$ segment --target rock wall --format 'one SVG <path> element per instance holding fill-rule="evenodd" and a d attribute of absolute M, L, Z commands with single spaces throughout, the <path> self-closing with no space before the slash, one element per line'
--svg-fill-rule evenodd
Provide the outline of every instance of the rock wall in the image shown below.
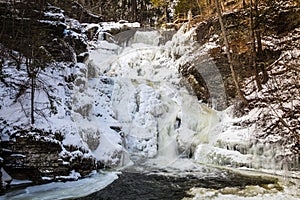
<path fill-rule="evenodd" d="M 251 65 L 251 51 L 250 26 L 249 9 L 243 9 L 236 11 L 223 13 L 223 19 L 231 49 L 235 70 L 241 80 L 249 77 L 253 75 L 253 69 Z M 197 25 L 196 36 L 196 40 L 201 46 L 210 42 L 214 42 L 216 46 L 210 49 L 206 56 L 212 58 L 214 63 L 222 77 L 226 92 L 228 103 L 232 104 L 236 96 L 236 92 L 230 70 L 227 57 L 223 48 L 224 48 L 223 40 L 218 19 L 217 17 L 212 17 Z M 300 8 L 290 3 L 286 2 L 282 4 L 277 2 L 272 5 L 264 5 L 259 8 L 260 15 L 257 27 L 261 32 L 261 37 L 273 35 L 281 35 L 286 34 L 300 25 Z M 182 66 L 180 70 L 185 77 L 197 77 L 193 80 L 188 80 L 192 88 L 199 99 L 207 100 L 210 95 L 205 82 L 199 78 L 198 69 L 194 66 L 205 66 L 210 65 L 211 62 L 207 62 L 207 58 L 202 61 L 198 58 L 194 63 L 190 63 L 186 66 Z M 281 52 L 263 47 L 263 51 L 258 61 L 267 65 L 280 57 Z M 214 76 L 208 75 L 208 79 L 213 82 Z"/>
<path fill-rule="evenodd" d="M 1 141 L 1 152 L 0 156 L 4 159 L 3 163 L 3 167 L 12 178 L 20 180 L 31 180 L 35 183 L 41 183 L 49 181 L 76 179 L 81 176 L 87 176 L 92 170 L 96 169 L 96 162 L 94 158 L 87 150 L 69 146 L 64 146 L 60 140 L 58 134 L 44 133 L 38 130 L 34 130 L 34 131 L 18 133 L 10 138 L 8 141 Z M 79 173 L 77 176 L 72 176 L 72 171 Z"/>
<path fill-rule="evenodd" d="M 69 17 L 82 18 L 86 19 L 85 22 L 98 22 L 102 20 L 98 17 L 91 14 L 90 20 L 85 14 L 88 11 L 82 11 L 82 17 L 77 12 L 81 11 L 77 7 L 83 8 L 77 3 L 75 7 L 69 5 L 64 8 L 69 8 L 65 11 L 48 3 L 49 2 L 55 3 L 56 1 L 42 1 L 38 3 L 28 0 L 26 1 L 12 3 L 10 2 L 0 2 L 0 41 L 5 47 L 19 52 L 26 57 L 40 57 L 44 58 L 46 54 L 48 60 L 76 62 L 76 56 L 87 51 L 86 39 L 80 35 L 81 32 L 80 27 L 76 30 L 73 29 L 71 32 L 67 32 L 68 25 L 67 20 Z M 60 1 L 55 4 L 59 5 L 66 1 Z M 40 55 L 43 47 L 45 55 Z M 74 9 L 77 10 L 76 12 L 69 9 Z M 70 14 L 68 18 L 66 14 Z"/>
<path fill-rule="evenodd" d="M 82 23 L 98 23 L 104 20 L 102 16 L 98 16 L 93 14 L 79 3 L 77 1 L 67 0 L 62 1 L 60 0 L 48 0 L 48 2 L 52 4 L 65 10 L 65 14 L 70 17 L 78 20 Z"/>
<path fill-rule="evenodd" d="M 82 32 L 82 26 L 76 19 L 82 22 L 92 22 L 96 23 L 101 21 L 101 17 L 96 16 L 87 11 L 78 3 L 71 1 L 41 0 L 40 1 L 25 0 L 23 1 L 0 1 L 0 59 L 8 56 L 15 61 L 29 59 L 39 60 L 43 64 L 55 62 L 69 62 L 76 63 L 79 55 L 87 51 L 87 38 Z M 82 176 L 86 176 L 93 170 L 97 168 L 96 161 L 90 151 L 81 147 L 67 146 L 63 144 L 63 134 L 47 132 L 40 130 L 24 130 L 24 127 L 15 127 L 8 125 L 0 119 L 0 169 L 3 168 L 13 179 L 31 180 L 35 183 L 43 183 L 49 181 L 76 179 Z M 0 191 L 3 192 L 4 186 L 1 178 Z M 15 54 L 21 58 L 16 58 L 14 51 L 20 52 Z M 10 126 L 9 132 L 4 128 Z M 0 178 L 4 175 L 0 171 Z"/>

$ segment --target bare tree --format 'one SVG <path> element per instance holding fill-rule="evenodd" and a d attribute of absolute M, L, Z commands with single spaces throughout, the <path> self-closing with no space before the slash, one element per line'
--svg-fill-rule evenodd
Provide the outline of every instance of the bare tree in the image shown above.
<path fill-rule="evenodd" d="M 137 14 L 138 10 L 137 5 L 137 0 L 132 0 L 131 5 L 132 20 L 135 21 L 137 20 Z"/>
<path fill-rule="evenodd" d="M 262 88 L 261 79 L 260 81 L 258 69 L 257 66 L 257 64 L 256 59 L 257 61 L 256 44 L 255 35 L 254 24 L 253 7 L 253 2 L 254 1 L 250 0 L 250 25 L 251 49 L 251 66 L 253 67 L 254 71 L 255 74 L 254 74 L 257 87 L 258 87 L 258 90 L 261 90 Z"/>
<path fill-rule="evenodd" d="M 240 87 L 236 73 L 234 69 L 232 58 L 230 52 L 230 48 L 228 40 L 222 17 L 221 8 L 221 6 L 219 0 L 215 0 L 215 4 L 217 11 L 218 16 L 224 41 L 225 46 L 226 48 L 226 52 L 230 68 L 232 77 L 237 91 L 238 96 L 242 102 L 243 102 L 244 106 L 248 104 L 248 101 L 244 95 Z"/>
<path fill-rule="evenodd" d="M 251 46 L 251 67 L 252 65 L 254 71 L 256 84 L 259 90 L 263 89 L 262 88 L 262 83 L 266 83 L 268 80 L 268 74 L 263 63 L 260 63 L 260 68 L 262 72 L 263 77 L 262 81 L 261 78 L 259 74 L 258 63 L 261 59 L 263 55 L 262 48 L 261 36 L 261 32 L 259 28 L 259 13 L 258 8 L 259 0 L 250 0 L 250 26 Z"/>
<path fill-rule="evenodd" d="M 259 10 L 258 8 L 260 0 L 254 0 L 254 4 L 255 18 L 255 33 L 257 45 L 256 57 L 260 62 L 262 59 L 263 53 L 262 46 L 262 42 L 260 26 L 260 22 L 259 18 L 260 18 Z M 266 83 L 268 81 L 269 77 L 266 69 L 264 64 L 261 64 L 260 66 L 261 72 L 262 70 L 263 78 L 262 83 Z"/>
<path fill-rule="evenodd" d="M 38 65 L 43 63 L 38 63 L 39 61 L 35 59 L 26 58 L 26 68 L 28 77 L 30 80 L 30 90 L 31 94 L 30 99 L 30 120 L 32 125 L 35 124 L 35 93 L 37 85 L 37 79 L 42 68 L 43 67 Z"/>

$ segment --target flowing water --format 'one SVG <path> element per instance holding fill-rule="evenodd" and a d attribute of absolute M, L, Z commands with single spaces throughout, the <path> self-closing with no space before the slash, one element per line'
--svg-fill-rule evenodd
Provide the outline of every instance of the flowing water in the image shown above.
<path fill-rule="evenodd" d="M 178 72 L 178 67 L 182 64 L 186 63 L 205 53 L 205 47 L 196 47 L 192 39 L 193 31 L 181 31 L 181 33 L 174 35 L 173 39 L 165 44 L 160 44 L 160 33 L 156 31 L 136 31 L 131 39 L 126 39 L 124 47 L 117 46 L 104 41 L 99 41 L 95 44 L 97 48 L 91 52 L 89 66 L 96 69 L 100 74 L 98 87 L 108 95 L 111 108 L 122 132 L 121 144 L 122 148 L 121 159 L 119 166 L 121 173 L 108 172 L 97 174 L 85 179 L 76 182 L 56 183 L 40 186 L 33 186 L 23 189 L 15 190 L 0 198 L 9 199 L 149 199 L 247 199 L 299 199 L 299 180 L 294 173 L 285 172 L 285 176 L 278 176 L 272 175 L 273 171 L 269 169 L 268 173 L 259 172 L 249 167 L 256 157 L 250 154 L 242 154 L 238 151 L 223 148 L 218 139 L 227 127 L 227 111 L 217 111 L 200 102 L 196 98 L 185 86 Z M 245 145 L 249 140 L 247 133 L 235 131 L 239 133 L 230 135 L 235 142 L 231 145 Z M 238 167 L 248 167 L 236 169 L 230 167 L 230 163 L 234 163 Z M 216 77 L 220 76 L 216 70 Z M 230 146 L 230 141 L 225 145 Z M 223 88 L 219 88 L 222 94 Z"/>

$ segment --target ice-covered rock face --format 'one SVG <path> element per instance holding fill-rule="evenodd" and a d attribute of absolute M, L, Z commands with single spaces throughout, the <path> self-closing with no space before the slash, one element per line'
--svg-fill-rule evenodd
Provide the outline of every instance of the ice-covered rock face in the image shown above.
<path fill-rule="evenodd" d="M 72 119 L 81 139 L 88 147 L 96 158 L 105 166 L 114 167 L 118 166 L 121 161 L 122 152 L 121 137 L 117 130 L 111 127 L 120 127 L 119 122 L 114 119 L 114 115 L 111 103 L 111 95 L 114 85 L 114 81 L 107 77 L 91 78 L 87 73 L 79 77 L 86 84 L 84 88 L 78 87 L 74 89 L 73 100 L 73 111 L 71 115 Z"/>
<path fill-rule="evenodd" d="M 146 45 L 157 46 L 159 45 L 160 38 L 162 37 L 158 31 L 144 31 L 146 32 L 137 31 L 134 35 L 130 41 L 130 44 L 136 44 L 141 43 Z"/>

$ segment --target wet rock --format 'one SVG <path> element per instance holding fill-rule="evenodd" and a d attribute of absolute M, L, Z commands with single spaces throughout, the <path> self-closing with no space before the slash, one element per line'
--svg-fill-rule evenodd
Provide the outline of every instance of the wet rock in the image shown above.
<path fill-rule="evenodd" d="M 5 168 L 15 179 L 26 180 L 26 179 L 33 180 L 37 182 L 42 182 L 42 176 L 58 175 L 62 172 L 57 173 L 50 169 L 55 169 L 58 165 L 59 154 L 62 150 L 60 144 L 49 141 L 37 141 L 28 137 L 17 137 L 15 141 L 10 141 L 2 144 L 10 150 L 9 154 L 3 156 L 5 160 Z M 66 171 L 62 173 L 67 176 L 68 172 Z"/>
<path fill-rule="evenodd" d="M 205 102 L 207 102 L 209 98 L 209 92 L 204 80 L 202 76 L 196 68 L 192 63 L 188 63 L 183 66 L 180 66 L 179 70 L 187 82 L 188 84 L 194 92 L 197 97 Z"/>
<path fill-rule="evenodd" d="M 227 102 L 227 93 L 222 75 L 219 70 L 214 61 L 207 55 L 199 56 L 199 58 L 195 59 L 191 62 L 186 64 L 179 67 L 179 71 L 183 76 L 186 83 L 182 83 L 185 85 L 196 95 L 198 99 L 204 102 L 211 104 L 215 109 L 220 110 L 226 109 L 228 105 Z"/>
<path fill-rule="evenodd" d="M 93 107 L 92 104 L 87 104 L 83 105 L 77 109 L 73 111 L 75 111 L 75 112 L 80 114 L 83 118 L 87 118 L 87 117 L 91 116 L 91 112 Z"/>
<path fill-rule="evenodd" d="M 89 53 L 87 52 L 86 52 L 79 54 L 77 57 L 77 62 L 81 63 L 85 63 L 88 59 L 89 57 Z"/>
<path fill-rule="evenodd" d="M 73 31 L 68 31 L 68 30 L 63 33 L 65 33 L 64 37 L 64 41 L 67 43 L 68 47 L 75 57 L 77 54 L 76 60 L 77 62 L 82 62 L 85 56 L 84 55 L 82 60 L 81 57 L 83 57 L 78 55 L 80 55 L 86 52 L 87 52 L 87 38 L 80 34 L 80 32 L 78 31 L 79 33 L 77 33 Z M 79 57 L 79 61 L 78 60 Z"/>

